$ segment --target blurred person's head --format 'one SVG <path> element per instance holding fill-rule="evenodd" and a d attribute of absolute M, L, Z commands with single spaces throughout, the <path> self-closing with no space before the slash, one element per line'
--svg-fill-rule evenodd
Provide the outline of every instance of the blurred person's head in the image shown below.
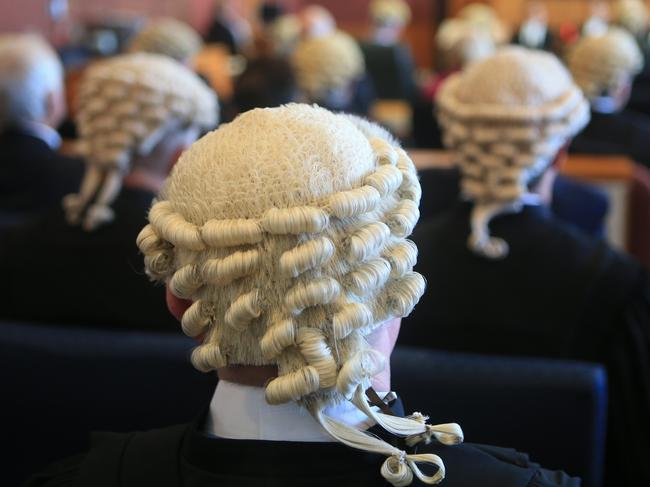
<path fill-rule="evenodd" d="M 518 33 L 518 39 L 519 43 L 527 47 L 534 48 L 539 48 L 543 47 L 548 33 L 548 15 L 545 3 L 541 0 L 529 0 L 526 5 L 525 15 L 521 26 Z"/>
<path fill-rule="evenodd" d="M 185 23 L 172 18 L 159 18 L 151 21 L 139 32 L 135 35 L 130 44 L 129 48 L 129 52 L 143 52 L 168 56 L 177 61 L 186 65 L 190 65 L 195 55 L 201 50 L 203 43 L 198 33 L 191 27 Z"/>
<path fill-rule="evenodd" d="M 287 56 L 291 54 L 300 40 L 302 33 L 302 24 L 300 19 L 297 15 L 289 14 L 281 16 L 273 22 L 269 29 L 269 40 L 271 44 L 271 52 L 279 56 Z"/>
<path fill-rule="evenodd" d="M 610 10 L 608 1 L 602 0 L 591 0 L 589 7 L 589 15 L 582 28 L 582 36 L 588 36 L 601 35 L 607 32 L 609 25 Z"/>
<path fill-rule="evenodd" d="M 508 254 L 508 243 L 489 234 L 489 222 L 500 214 L 519 212 L 530 197 L 529 190 L 546 193 L 537 195 L 550 202 L 549 182 L 554 176 L 553 164 L 559 161 L 570 139 L 585 126 L 589 119 L 589 104 L 567 70 L 556 57 L 549 53 L 517 47 L 508 47 L 500 50 L 492 56 L 469 67 L 464 71 L 449 78 L 442 87 L 437 100 L 439 120 L 443 130 L 443 142 L 458 158 L 462 175 L 461 188 L 462 195 L 473 202 L 471 217 L 471 231 L 467 246 L 477 254 L 493 259 L 505 258 Z"/>
<path fill-rule="evenodd" d="M 329 10 L 319 5 L 309 5 L 301 10 L 299 15 L 302 25 L 302 34 L 305 38 L 320 37 L 329 35 L 335 32 L 337 27 L 336 20 Z"/>
<path fill-rule="evenodd" d="M 437 57 L 437 63 L 442 71 L 453 71 L 461 69 L 470 64 L 491 55 L 495 50 L 495 45 L 490 33 L 483 28 L 475 24 L 459 18 L 452 18 L 442 22 L 437 31 L 435 40 Z"/>
<path fill-rule="evenodd" d="M 404 437 L 409 445 L 434 437 L 447 445 L 463 441 L 458 425 L 423 425 L 424 416 L 400 418 L 377 412 L 370 407 L 364 392 L 371 387 L 391 387 L 386 373 L 402 317 L 408 315 L 424 291 L 424 279 L 412 270 L 418 254 L 415 245 L 406 239 L 417 222 L 420 188 L 414 164 L 385 130 L 355 117 L 334 114 L 317 106 L 295 105 L 249 111 L 201 139 L 182 155 L 149 215 L 149 223 L 137 237 L 149 276 L 167 286 L 170 309 L 180 318 L 183 331 L 202 342 L 190 355 L 194 366 L 205 373 L 216 370 L 220 378 L 240 381 L 247 370 L 267 372 L 255 385 L 264 388 L 266 401 L 272 405 L 297 402 L 336 440 L 354 448 L 387 456 L 380 474 L 394 486 L 408 486 L 415 475 L 431 484 L 445 477 L 441 459 L 433 455 L 414 456 L 368 433 L 328 416 L 326 407 L 348 402 L 390 433 Z M 416 461 L 439 466 L 431 476 L 418 469 Z"/>
<path fill-rule="evenodd" d="M 510 39 L 510 34 L 509 30 L 499 17 L 496 11 L 491 6 L 480 3 L 471 3 L 461 9 L 458 13 L 457 17 L 467 21 L 489 32 L 495 45 L 499 45 L 506 44 Z"/>
<path fill-rule="evenodd" d="M 378 43 L 388 45 L 398 43 L 402 32 L 411 19 L 411 10 L 408 4 L 403 0 L 373 0 L 369 7 L 369 11 L 373 26 L 373 40 Z"/>
<path fill-rule="evenodd" d="M 333 110 L 342 110 L 346 108 L 354 96 L 355 82 L 361 78 L 365 72 L 365 65 L 362 52 L 356 41 L 351 37 L 340 30 L 330 35 L 303 39 L 296 48 L 292 56 L 292 61 L 300 90 L 305 98 L 310 102 L 320 104 Z"/>
<path fill-rule="evenodd" d="M 41 37 L 30 34 L 5 34 L 0 37 L 0 130 L 8 126 L 30 123 L 42 123 L 52 127 L 57 127 L 66 115 L 66 109 L 64 90 L 63 67 L 59 58 L 52 48 Z"/>
<path fill-rule="evenodd" d="M 612 22 L 617 25 L 633 34 L 635 37 L 640 38 L 646 34 L 650 25 L 650 13 L 645 3 L 641 0 L 616 0 L 612 6 Z"/>
<path fill-rule="evenodd" d="M 86 230 L 92 230 L 114 218 L 110 207 L 123 185 L 130 180 L 133 184 L 157 192 L 179 153 L 197 138 L 200 130 L 213 128 L 218 123 L 216 96 L 196 75 L 183 65 L 165 56 L 138 53 L 119 56 L 91 65 L 80 84 L 76 122 L 80 136 L 77 148 L 86 161 L 86 171 L 79 193 L 66 196 L 64 203 L 67 219 L 72 225 L 80 224 Z"/>
<path fill-rule="evenodd" d="M 240 113 L 256 108 L 276 107 L 294 101 L 297 94 L 297 86 L 291 63 L 283 58 L 265 57 L 260 57 L 249 62 L 241 75 L 235 80 L 233 100 Z"/>
<path fill-rule="evenodd" d="M 617 112 L 623 109 L 629 100 L 633 79 L 641 71 L 644 62 L 643 55 L 634 37 L 628 32 L 621 29 L 615 28 L 602 35 L 584 37 L 570 50 L 568 57 L 568 66 L 575 80 L 589 100 L 594 111 L 604 113 L 610 113 Z"/>

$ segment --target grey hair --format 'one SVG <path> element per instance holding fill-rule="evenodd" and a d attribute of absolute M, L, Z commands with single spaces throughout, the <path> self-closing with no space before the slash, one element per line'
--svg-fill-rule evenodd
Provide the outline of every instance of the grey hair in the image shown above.
<path fill-rule="evenodd" d="M 54 51 L 41 37 L 31 34 L 7 34 L 0 37 L 0 129 L 7 126 L 25 121 L 39 121 L 45 117 L 47 108 L 46 100 L 48 95 L 63 89 L 63 65 Z"/>

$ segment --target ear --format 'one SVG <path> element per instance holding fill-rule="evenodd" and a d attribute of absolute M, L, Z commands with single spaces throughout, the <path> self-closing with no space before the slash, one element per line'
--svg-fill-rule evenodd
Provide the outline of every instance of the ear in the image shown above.
<path fill-rule="evenodd" d="M 43 122 L 52 127 L 55 128 L 62 122 L 66 114 L 66 104 L 63 92 L 51 91 L 46 95 L 45 102 L 45 113 Z"/>
<path fill-rule="evenodd" d="M 186 310 L 191 306 L 192 302 L 191 300 L 181 299 L 172 294 L 168 287 L 166 290 L 166 301 L 168 309 L 173 316 L 180 322 L 183 315 Z"/>
<path fill-rule="evenodd" d="M 552 167 L 558 170 L 562 168 L 568 158 L 568 151 L 572 140 L 570 138 L 560 149 L 556 155 L 552 163 L 551 162 L 551 167 Z"/>

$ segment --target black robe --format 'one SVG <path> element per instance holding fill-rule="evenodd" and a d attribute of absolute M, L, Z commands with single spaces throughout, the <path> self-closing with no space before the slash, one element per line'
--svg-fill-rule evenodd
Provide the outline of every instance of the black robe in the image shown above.
<path fill-rule="evenodd" d="M 609 207 L 608 197 L 604 191 L 590 184 L 560 175 L 554 181 L 551 210 L 557 218 L 578 228 L 589 235 L 599 238 L 605 237 L 605 220 Z M 422 189 L 422 198 L 420 204 L 420 212 L 422 220 L 437 216 L 455 206 L 459 198 L 460 173 L 456 167 L 449 169 L 431 169 L 420 171 L 419 176 Z"/>
<path fill-rule="evenodd" d="M 413 314 L 403 321 L 399 343 L 449 350 L 493 354 L 538 356 L 599 362 L 607 367 L 609 388 L 609 413 L 606 476 L 616 487 L 650 485 L 650 330 L 650 276 L 636 261 L 611 249 L 605 243 L 590 238 L 552 217 L 546 208 L 527 206 L 522 213 L 497 217 L 490 225 L 492 235 L 504 238 L 510 246 L 510 254 L 504 260 L 490 260 L 472 253 L 467 247 L 471 203 L 463 203 L 438 218 L 419 224 L 413 237 L 419 248 L 419 261 L 415 269 L 427 279 L 427 290 Z"/>
<path fill-rule="evenodd" d="M 372 80 L 377 99 L 395 99 L 407 101 L 412 101 L 416 91 L 416 84 L 414 78 L 414 64 L 409 48 L 403 44 L 383 45 L 372 42 L 364 42 L 359 45 L 363 53 L 367 72 Z"/>
<path fill-rule="evenodd" d="M 85 232 L 80 227 L 67 225 L 62 210 L 58 209 L 29 225 L 15 229 L 6 235 L 0 243 L 0 318 L 63 324 L 177 332 L 178 324 L 166 309 L 164 287 L 152 285 L 144 273 L 144 264 L 135 242 L 139 232 L 146 224 L 146 216 L 155 194 L 148 191 L 124 188 L 112 206 L 116 220 L 92 232 Z"/>
<path fill-rule="evenodd" d="M 389 485 L 379 474 L 384 457 L 354 450 L 339 443 L 314 443 L 220 439 L 202 434 L 205 414 L 194 423 L 140 433 L 95 435 L 90 452 L 64 461 L 28 481 L 27 487 L 173 487 L 231 487 L 306 487 L 356 487 Z M 446 469 L 445 487 L 577 487 L 581 482 L 562 473 L 541 469 L 524 455 L 513 450 L 481 445 L 444 446 L 434 441 L 429 445 L 418 445 L 416 453 L 435 453 L 443 459 Z M 402 449 L 404 445 L 378 428 L 372 428 L 372 432 Z M 425 485 L 415 477 L 412 486 Z"/>
<path fill-rule="evenodd" d="M 83 164 L 80 160 L 62 155 L 50 148 L 43 140 L 17 128 L 9 128 L 0 135 L 0 218 L 20 220 L 59 206 L 63 196 L 78 189 L 84 169 Z"/>
<path fill-rule="evenodd" d="M 628 110 L 619 113 L 607 114 L 592 112 L 590 123 L 581 133 L 576 136 L 570 147 L 570 153 L 626 155 L 637 162 L 650 168 L 650 116 Z"/>

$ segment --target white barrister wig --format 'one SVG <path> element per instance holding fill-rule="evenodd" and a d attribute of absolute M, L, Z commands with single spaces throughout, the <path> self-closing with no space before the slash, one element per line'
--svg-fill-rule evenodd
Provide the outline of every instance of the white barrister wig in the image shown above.
<path fill-rule="evenodd" d="M 527 192 L 527 185 L 547 169 L 563 145 L 586 125 L 589 119 L 589 104 L 560 61 L 553 54 L 517 47 L 508 47 L 500 50 L 493 56 L 470 66 L 461 74 L 454 75 L 442 86 L 438 99 L 438 117 L 443 129 L 443 141 L 447 147 L 457 153 L 462 173 L 461 188 L 464 195 L 474 202 L 471 219 L 471 233 L 468 244 L 473 251 L 490 258 L 504 258 L 508 252 L 507 242 L 489 235 L 488 222 L 500 213 L 521 211 L 523 197 Z"/>
<path fill-rule="evenodd" d="M 63 202 L 68 221 L 72 224 L 80 224 L 89 231 L 114 218 L 110 206 L 120 191 L 123 176 L 129 171 L 134 157 L 148 155 L 172 130 L 185 130 L 193 126 L 205 130 L 214 128 L 219 120 L 216 95 L 198 76 L 181 64 L 165 56 L 141 53 L 118 56 L 95 64 L 89 68 L 80 85 L 76 120 L 80 136 L 77 148 L 86 161 L 86 171 L 79 193 L 66 196 Z"/>
<path fill-rule="evenodd" d="M 185 23 L 172 18 L 159 18 L 151 21 L 139 32 L 134 36 L 129 47 L 129 52 L 143 52 L 164 55 L 183 63 L 193 58 L 201 49 L 203 45 L 202 39 L 196 31 L 190 26 Z"/>
<path fill-rule="evenodd" d="M 360 48 L 355 40 L 347 34 L 341 31 L 337 31 L 329 35 L 304 39 L 299 43 L 292 56 L 292 61 L 296 74 L 298 85 L 311 101 L 316 102 L 323 100 L 329 91 L 338 89 L 346 86 L 364 74 L 365 68 L 364 58 Z"/>
<path fill-rule="evenodd" d="M 472 23 L 477 26 L 487 30 L 491 36 L 495 45 L 502 45 L 508 43 L 510 37 L 510 33 L 508 28 L 499 17 L 497 12 L 491 6 L 480 3 L 472 3 L 459 10 L 457 17 Z"/>
<path fill-rule="evenodd" d="M 568 65 L 575 81 L 590 100 L 597 98 L 607 91 L 616 87 L 620 82 L 622 78 L 629 78 L 639 73 L 643 67 L 644 60 L 643 55 L 634 37 L 629 33 L 619 28 L 614 28 L 602 35 L 584 37 L 573 47 L 568 56 Z"/>
<path fill-rule="evenodd" d="M 455 69 L 464 67 L 474 62 L 489 56 L 494 53 L 496 47 L 490 33 L 484 28 L 461 18 L 450 18 L 442 22 L 437 31 L 435 40 L 437 50 L 443 69 Z"/>
<path fill-rule="evenodd" d="M 193 351 L 191 359 L 197 369 L 207 371 L 233 365 L 277 365 L 279 375 L 266 386 L 266 399 L 271 405 L 295 401 L 304 406 L 332 437 L 351 447 L 388 456 L 380 472 L 392 485 L 407 486 L 415 475 L 430 485 L 444 478 L 442 459 L 432 454 L 411 455 L 367 433 L 345 425 L 325 415 L 323 408 L 347 400 L 391 433 L 405 437 L 410 445 L 433 437 L 446 444 L 462 442 L 462 432 L 457 424 L 428 426 L 420 413 L 404 419 L 378 413 L 369 407 L 364 392 L 371 384 L 371 379 L 385 367 L 383 356 L 370 348 L 364 337 L 389 319 L 408 315 L 424 291 L 424 278 L 413 271 L 418 248 L 407 238 L 419 218 L 420 187 L 412 160 L 384 130 L 358 118 L 335 114 L 315 106 L 292 104 L 283 107 L 251 110 L 196 142 L 177 163 L 137 240 L 150 276 L 165 283 L 174 296 L 194 302 L 182 315 L 182 329 L 190 336 L 205 336 L 203 343 Z M 439 467 L 431 477 L 420 471 L 416 463 L 428 463 Z"/>
<path fill-rule="evenodd" d="M 403 26 L 409 23 L 411 18 L 411 10 L 407 2 L 403 0 L 374 0 L 370 5 L 370 15 L 374 24 L 385 25 L 396 25 Z"/>
<path fill-rule="evenodd" d="M 627 30 L 636 36 L 641 36 L 647 33 L 650 22 L 650 13 L 645 3 L 641 0 L 616 0 L 612 6 L 612 19 L 613 23 Z"/>

